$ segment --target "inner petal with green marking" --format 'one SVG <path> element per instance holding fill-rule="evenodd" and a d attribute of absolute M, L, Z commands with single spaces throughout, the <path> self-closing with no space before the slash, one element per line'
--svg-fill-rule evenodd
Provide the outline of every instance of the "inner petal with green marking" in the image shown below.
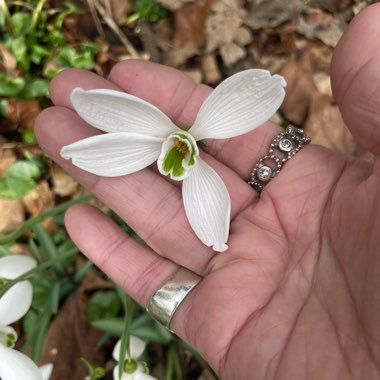
<path fill-rule="evenodd" d="M 12 327 L 8 326 L 0 326 L 0 344 L 4 345 L 4 346 L 9 348 L 13 348 L 17 339 L 17 334 L 15 330 Z"/>
<path fill-rule="evenodd" d="M 199 154 L 199 150 L 195 140 L 189 133 L 185 131 L 177 132 L 170 135 L 163 143 L 161 153 L 157 163 L 160 173 L 164 175 L 170 175 L 171 179 L 178 180 L 182 180 L 190 174 L 191 170 L 197 163 L 197 157 Z"/>

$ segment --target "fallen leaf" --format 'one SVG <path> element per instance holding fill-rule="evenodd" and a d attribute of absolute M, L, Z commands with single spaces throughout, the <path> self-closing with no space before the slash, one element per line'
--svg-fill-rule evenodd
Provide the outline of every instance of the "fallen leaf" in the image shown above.
<path fill-rule="evenodd" d="M 133 7 L 131 2 L 126 0 L 100 0 L 103 5 L 108 11 L 112 17 L 116 22 L 118 25 L 122 25 L 125 21 L 127 15 L 132 11 Z"/>
<path fill-rule="evenodd" d="M 6 172 L 11 165 L 16 162 L 17 159 L 13 149 L 1 148 L 0 149 L 0 178 L 4 176 Z"/>
<path fill-rule="evenodd" d="M 246 13 L 243 9 L 238 6 L 235 0 L 219 0 L 212 4 L 210 10 L 211 12 L 206 22 L 206 52 L 211 52 L 218 48 L 225 46 L 225 45 L 233 43 L 243 23 Z"/>
<path fill-rule="evenodd" d="M 201 62 L 204 78 L 205 83 L 212 84 L 216 83 L 217 82 L 221 79 L 221 73 L 218 67 L 218 64 L 214 53 L 211 53 L 203 55 Z"/>
<path fill-rule="evenodd" d="M 220 47 L 220 54 L 224 63 L 228 68 L 246 56 L 246 50 L 234 43 L 230 43 L 224 45 Z"/>
<path fill-rule="evenodd" d="M 338 107 L 333 101 L 331 97 L 326 95 L 315 94 L 311 102 L 309 115 L 304 126 L 305 131 L 312 137 L 313 143 L 318 144 L 331 149 L 337 152 L 343 153 L 360 157 L 364 152 L 362 148 L 356 143 L 347 127 L 345 125 Z"/>
<path fill-rule="evenodd" d="M 285 1 L 281 0 L 252 0 L 248 16 L 246 20 L 246 24 L 255 30 L 263 28 L 272 28 L 280 25 L 285 22 L 290 20 L 299 15 L 306 7 L 305 0 L 289 0 Z"/>
<path fill-rule="evenodd" d="M 310 58 L 307 54 L 303 54 L 299 59 L 291 58 L 283 67 L 279 73 L 286 79 L 287 83 L 286 92 L 287 94 L 283 103 L 281 106 L 281 110 L 286 118 L 296 125 L 302 125 L 307 117 L 311 100 L 318 91 L 314 83 Z"/>
<path fill-rule="evenodd" d="M 40 112 L 41 108 L 40 103 L 36 100 L 29 100 L 25 101 L 13 98 L 10 98 L 8 103 L 7 114 L 7 118 L 12 125 L 13 123 L 13 129 L 24 128 L 32 128 L 34 124 L 35 119 Z"/>
<path fill-rule="evenodd" d="M 51 172 L 54 193 L 58 195 L 63 197 L 72 195 L 76 193 L 78 189 L 78 183 L 65 171 L 57 165 L 53 164 Z"/>
<path fill-rule="evenodd" d="M 25 211 L 24 206 L 21 200 L 15 200 L 1 199 L 0 197 L 0 216 L 1 214 L 0 223 L 0 233 L 7 233 L 11 232 L 20 226 L 24 222 L 25 218 Z"/>
<path fill-rule="evenodd" d="M 194 0 L 157 0 L 157 2 L 166 8 L 172 11 L 176 11 L 183 7 L 185 4 L 194 2 Z"/>
<path fill-rule="evenodd" d="M 32 216 L 36 216 L 45 211 L 54 207 L 54 195 L 47 182 L 48 181 L 41 181 L 36 188 L 31 191 L 23 197 L 23 202 L 28 213 Z M 57 227 L 55 223 L 52 218 L 46 218 L 41 224 L 50 232 L 54 232 Z"/>
<path fill-rule="evenodd" d="M 0 70 L 6 73 L 8 77 L 9 76 L 12 77 L 16 75 L 17 61 L 13 54 L 7 49 L 3 43 L 0 43 Z"/>
<path fill-rule="evenodd" d="M 90 325 L 87 316 L 87 306 L 89 299 L 88 292 L 97 289 L 103 289 L 107 288 L 103 280 L 88 280 L 88 275 L 79 288 L 73 293 L 68 298 L 60 309 L 56 317 L 51 324 L 45 338 L 42 350 L 41 363 L 53 363 L 54 367 L 53 373 L 50 380 L 83 380 L 88 374 L 87 368 L 81 360 L 82 356 L 95 366 L 103 366 L 106 358 L 104 347 L 99 347 L 98 343 L 103 333 Z"/>
<path fill-rule="evenodd" d="M 198 0 L 193 3 L 188 3 L 174 13 L 174 34 L 172 42 L 172 47 L 165 52 L 163 60 L 166 65 L 178 67 L 195 55 L 199 54 L 205 42 L 205 24 L 210 4 L 212 0 Z"/>

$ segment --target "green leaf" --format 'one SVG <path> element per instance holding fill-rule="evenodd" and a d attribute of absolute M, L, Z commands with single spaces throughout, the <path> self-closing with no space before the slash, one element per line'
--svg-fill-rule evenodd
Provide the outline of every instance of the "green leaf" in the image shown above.
<path fill-rule="evenodd" d="M 28 12 L 15 12 L 17 13 L 13 13 L 12 17 L 11 17 L 13 29 L 15 35 L 20 35 L 24 34 L 29 30 L 31 23 L 31 14 Z"/>
<path fill-rule="evenodd" d="M 100 319 L 104 319 L 116 317 L 120 311 L 121 305 L 120 299 L 114 291 L 96 291 L 92 296 L 89 302 L 87 309 L 87 315 L 90 322 L 92 322 Z"/>
<path fill-rule="evenodd" d="M 28 180 L 37 179 L 40 177 L 41 173 L 41 169 L 38 164 L 34 161 L 32 161 L 20 160 L 11 165 L 8 170 L 6 174 L 7 177 L 11 177 L 21 179 Z"/>
<path fill-rule="evenodd" d="M 17 96 L 23 89 L 25 85 L 25 81 L 23 78 L 19 77 L 7 77 L 4 73 L 0 72 L 0 96 L 10 97 Z"/>
<path fill-rule="evenodd" d="M 135 6 L 135 10 L 141 20 L 142 19 L 152 22 L 158 21 L 160 19 L 168 16 L 169 13 L 167 9 L 158 4 L 155 0 L 136 0 Z"/>
<path fill-rule="evenodd" d="M 8 177 L 0 179 L 0 198 L 15 199 L 21 198 L 36 187 L 36 182 L 32 180 L 27 179 Z"/>
<path fill-rule="evenodd" d="M 33 128 L 27 128 L 22 131 L 21 138 L 24 143 L 35 143 L 36 141 L 36 137 Z"/>

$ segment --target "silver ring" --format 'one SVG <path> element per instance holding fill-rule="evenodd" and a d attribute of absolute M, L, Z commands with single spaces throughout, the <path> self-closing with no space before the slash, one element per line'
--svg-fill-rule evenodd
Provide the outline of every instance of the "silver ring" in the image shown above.
<path fill-rule="evenodd" d="M 257 191 L 260 193 L 264 188 L 280 171 L 285 162 L 295 155 L 304 145 L 308 144 L 311 140 L 302 129 L 289 125 L 287 129 L 276 137 L 271 144 L 268 154 L 259 160 L 259 161 L 254 168 L 251 175 L 251 179 L 248 183 Z"/>
<path fill-rule="evenodd" d="M 183 268 L 181 268 L 175 272 L 173 276 L 164 283 L 153 295 L 149 301 L 146 309 L 154 319 L 170 330 L 170 323 L 175 313 L 179 306 L 188 295 L 201 280 L 201 277 L 190 271 Z"/>

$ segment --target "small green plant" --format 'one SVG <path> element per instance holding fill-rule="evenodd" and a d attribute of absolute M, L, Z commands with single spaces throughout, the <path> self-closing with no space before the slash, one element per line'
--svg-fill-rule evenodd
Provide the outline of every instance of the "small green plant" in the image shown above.
<path fill-rule="evenodd" d="M 13 73 L 0 72 L 0 96 L 7 97 L 16 97 L 22 99 L 28 99 L 48 97 L 48 90 L 49 80 L 60 71 L 67 67 L 74 67 L 88 69 L 92 69 L 95 63 L 95 56 L 98 51 L 97 43 L 87 42 L 76 45 L 70 45 L 62 29 L 63 20 L 69 15 L 82 12 L 71 1 L 65 1 L 61 9 L 46 9 L 46 0 L 32 0 L 27 2 L 9 2 L 9 6 L 4 0 L 0 0 L 0 41 L 16 60 L 16 67 Z"/>
<path fill-rule="evenodd" d="M 19 160 L 11 165 L 8 169 L 3 178 L 0 178 L 0 198 L 16 199 L 22 197 L 35 188 L 38 180 L 42 177 L 46 170 L 45 164 L 39 159 L 28 153 L 25 153 L 25 160 Z"/>

